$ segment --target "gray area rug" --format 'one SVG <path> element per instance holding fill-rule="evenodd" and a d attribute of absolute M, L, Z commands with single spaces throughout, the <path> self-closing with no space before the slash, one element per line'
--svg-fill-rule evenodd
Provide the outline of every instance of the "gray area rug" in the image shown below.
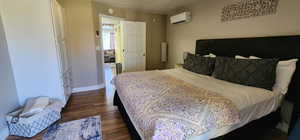
<path fill-rule="evenodd" d="M 102 140 L 102 135 L 100 126 L 101 126 L 100 116 L 92 116 L 94 117 L 89 117 L 82 119 L 54 125 L 49 128 L 43 138 L 43 140 Z"/>

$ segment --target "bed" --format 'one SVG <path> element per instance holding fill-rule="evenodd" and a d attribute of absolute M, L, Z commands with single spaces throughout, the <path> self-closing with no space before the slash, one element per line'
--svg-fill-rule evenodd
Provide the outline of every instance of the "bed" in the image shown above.
<path fill-rule="evenodd" d="M 170 134 L 175 136 L 174 139 L 191 139 L 203 140 L 210 139 L 230 139 L 242 137 L 251 139 L 270 128 L 274 128 L 280 119 L 280 104 L 283 98 L 293 101 L 297 101 L 298 95 L 294 92 L 298 90 L 296 83 L 299 73 L 299 69 L 296 70 L 289 88 L 289 92 L 285 97 L 281 94 L 275 94 L 268 90 L 236 84 L 191 72 L 184 69 L 179 68 L 169 70 L 133 73 L 126 73 L 122 82 L 127 84 L 116 83 L 117 90 L 114 99 L 114 104 L 117 105 L 132 135 L 132 139 L 141 139 L 146 140 L 152 137 L 158 139 L 163 139 L 163 136 Z M 298 58 L 300 56 L 297 52 L 300 40 L 299 36 L 288 36 L 284 37 L 272 37 L 250 38 L 226 39 L 198 40 L 195 50 L 196 54 L 205 55 L 211 53 L 221 56 L 227 56 L 231 57 L 237 54 L 245 56 L 253 55 L 265 58 L 269 58 L 276 57 L 281 59 Z M 198 120 L 191 115 L 181 114 L 180 110 L 173 109 L 172 105 L 167 105 L 171 102 L 174 105 L 182 103 L 176 102 L 178 98 L 185 99 L 184 102 L 192 102 L 181 107 L 187 112 L 191 114 L 196 114 L 202 118 L 215 118 L 215 120 Z M 201 98 L 201 101 L 208 102 L 217 102 L 218 104 L 213 103 L 208 106 L 217 106 L 222 108 L 222 110 L 216 109 L 203 116 L 200 116 L 206 113 L 198 113 L 196 108 L 202 112 L 206 112 L 207 108 L 201 108 L 201 102 L 193 101 L 193 98 Z M 196 95 L 182 96 L 180 93 L 179 96 L 173 96 L 173 93 L 183 89 L 192 93 L 198 89 L 210 96 L 200 97 Z M 164 87 L 171 91 L 173 97 L 162 98 L 165 96 L 170 96 Z M 195 122 L 202 121 L 203 127 L 199 128 Z M 130 82 L 136 82 L 134 87 L 128 87 Z M 140 97 L 133 92 L 141 92 L 141 88 L 143 93 Z M 151 122 L 159 122 L 164 125 L 157 126 Z M 236 113 L 237 109 L 239 113 L 238 119 L 235 115 L 229 115 Z M 164 108 L 163 113 L 159 112 L 157 108 Z M 118 92 L 124 93 L 127 89 L 128 95 L 119 94 Z M 221 121 L 224 125 L 217 123 L 213 123 Z M 160 118 L 173 118 L 168 120 Z M 170 85 L 177 85 L 173 87 L 168 87 Z M 156 89 L 154 92 L 148 89 Z M 149 117 L 149 111 L 153 116 Z M 185 121 L 185 117 L 191 119 Z M 147 117 L 152 119 L 151 121 L 146 119 Z M 293 116 L 297 115 L 296 110 Z M 154 81 L 149 83 L 149 79 Z M 160 83 L 155 81 L 165 81 Z M 194 105 L 199 103 L 199 107 Z M 156 100 L 158 96 L 160 100 Z M 181 126 L 181 121 L 184 126 Z M 180 129 L 175 129 L 180 126 Z M 183 85 L 183 87 L 177 88 Z"/>

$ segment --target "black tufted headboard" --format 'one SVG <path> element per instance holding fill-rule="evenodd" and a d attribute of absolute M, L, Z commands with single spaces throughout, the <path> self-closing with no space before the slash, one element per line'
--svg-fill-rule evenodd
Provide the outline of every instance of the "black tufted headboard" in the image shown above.
<path fill-rule="evenodd" d="M 300 58 L 300 36 L 279 36 L 277 37 L 267 37 L 245 38 L 219 39 L 215 39 L 197 40 L 196 45 L 195 54 L 205 55 L 211 53 L 212 53 L 218 56 L 223 56 L 234 57 L 235 55 L 250 56 L 255 56 L 263 58 L 279 58 L 283 60 L 293 58 Z M 299 107 L 300 101 L 300 63 L 298 60 L 296 71 L 289 86 L 288 92 L 286 96 L 286 99 L 294 103 Z M 294 111 L 294 118 L 297 113 L 297 117 L 300 113 L 300 109 L 296 108 Z"/>
<path fill-rule="evenodd" d="M 281 59 L 300 58 L 300 36 L 285 36 L 283 37 L 269 37 L 247 38 L 221 39 L 197 40 L 196 50 L 196 54 L 204 55 L 212 53 L 218 56 L 223 56 L 234 57 L 235 55 L 250 56 L 255 56 L 263 58 L 279 58 Z M 286 97 L 289 100 L 293 102 L 298 101 L 300 102 L 300 99 L 295 97 L 300 97 L 300 82 L 300 64 L 298 61 L 296 71 L 290 84 L 289 90 Z"/>

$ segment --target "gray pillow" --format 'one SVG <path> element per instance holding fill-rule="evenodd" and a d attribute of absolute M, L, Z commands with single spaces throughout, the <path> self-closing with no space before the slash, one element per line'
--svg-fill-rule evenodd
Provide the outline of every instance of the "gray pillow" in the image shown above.
<path fill-rule="evenodd" d="M 213 72 L 212 76 L 218 79 L 225 80 L 231 82 L 249 86 L 257 87 L 262 88 L 269 90 L 271 90 L 275 82 L 276 76 L 276 70 L 277 64 L 279 60 L 277 59 L 239 59 L 223 57 L 217 57 L 216 59 L 214 72 Z"/>
<path fill-rule="evenodd" d="M 199 56 L 192 54 L 188 53 L 187 57 L 184 61 L 183 68 L 184 68 L 190 71 L 200 74 L 207 75 L 211 75 L 214 69 L 215 62 L 215 58 L 214 58 Z"/>

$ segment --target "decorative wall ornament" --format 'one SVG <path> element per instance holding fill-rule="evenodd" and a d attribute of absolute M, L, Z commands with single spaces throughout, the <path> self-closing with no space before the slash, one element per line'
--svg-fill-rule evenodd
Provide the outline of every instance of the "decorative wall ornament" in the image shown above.
<path fill-rule="evenodd" d="M 240 19 L 253 17 L 260 16 L 275 14 L 276 13 L 279 0 L 242 0 L 242 1 L 234 3 L 224 7 L 222 10 L 222 14 L 221 19 L 222 22 Z"/>

